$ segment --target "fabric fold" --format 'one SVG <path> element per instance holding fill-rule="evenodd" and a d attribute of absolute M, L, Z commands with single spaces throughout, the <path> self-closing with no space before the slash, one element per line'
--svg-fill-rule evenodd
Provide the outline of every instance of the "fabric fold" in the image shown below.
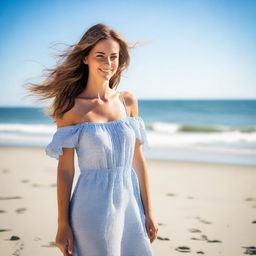
<path fill-rule="evenodd" d="M 136 138 L 139 139 L 143 147 L 143 149 L 147 149 L 151 148 L 149 146 L 147 135 L 146 129 L 144 121 L 141 116 L 137 116 L 136 118 L 131 120 L 135 133 Z"/>
<path fill-rule="evenodd" d="M 149 146 L 145 124 L 141 116 L 137 116 L 135 117 L 129 117 L 125 119 L 104 123 L 88 123 L 86 122 L 74 125 L 66 126 L 57 128 L 56 132 L 53 135 L 51 142 L 46 146 L 45 151 L 47 155 L 54 158 L 58 160 L 59 159 L 59 155 L 63 155 L 63 148 L 76 148 L 78 143 L 79 139 L 80 132 L 87 132 L 95 130 L 93 129 L 83 129 L 86 127 L 91 128 L 96 127 L 100 127 L 104 129 L 114 130 L 120 127 L 116 124 L 121 124 L 121 122 L 127 122 L 133 130 L 136 138 L 139 140 L 142 145 L 143 149 L 149 149 Z M 118 135 L 118 131 L 117 132 Z"/>
<path fill-rule="evenodd" d="M 79 134 L 79 127 L 75 127 L 68 126 L 64 127 L 57 128 L 57 130 L 53 135 L 51 142 L 46 146 L 45 151 L 47 155 L 58 160 L 59 159 L 59 155 L 63 155 L 63 148 L 76 148 L 78 140 Z"/>

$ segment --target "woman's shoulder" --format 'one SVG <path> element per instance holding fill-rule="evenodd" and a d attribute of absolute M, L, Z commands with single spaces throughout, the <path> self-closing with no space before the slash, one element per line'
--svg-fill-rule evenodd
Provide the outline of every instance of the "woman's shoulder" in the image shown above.
<path fill-rule="evenodd" d="M 120 92 L 128 104 L 133 104 L 137 99 L 135 95 L 135 94 L 132 93 L 128 91 L 120 91 Z"/>
<path fill-rule="evenodd" d="M 125 103 L 127 107 L 129 112 L 129 116 L 134 117 L 138 116 L 138 101 L 136 95 L 128 91 L 122 91 L 121 93 L 125 101 Z"/>
<path fill-rule="evenodd" d="M 74 100 L 72 108 L 71 108 L 64 113 L 61 118 L 56 118 L 55 121 L 57 128 L 59 128 L 67 126 L 69 127 L 77 124 L 81 122 L 81 116 L 84 111 L 91 108 L 90 105 L 91 104 L 90 101 L 87 101 L 78 97 L 75 97 Z"/>
<path fill-rule="evenodd" d="M 71 126 L 77 123 L 76 117 L 77 115 L 77 109 L 76 111 L 77 106 L 76 102 L 73 107 L 67 111 L 65 112 L 61 118 L 56 118 L 55 121 L 57 128 L 59 128 L 67 126 Z"/>
<path fill-rule="evenodd" d="M 121 92 L 124 99 L 127 107 L 129 110 L 129 111 L 131 117 L 135 117 L 138 116 L 138 101 L 136 95 L 128 91 L 123 91 Z"/>

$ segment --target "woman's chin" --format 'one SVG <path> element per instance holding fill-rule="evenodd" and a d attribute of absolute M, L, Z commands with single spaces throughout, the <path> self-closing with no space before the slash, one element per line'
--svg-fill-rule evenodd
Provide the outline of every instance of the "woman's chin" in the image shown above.
<path fill-rule="evenodd" d="M 101 76 L 102 79 L 106 81 L 109 81 L 111 79 L 112 75 L 104 75 L 106 76 Z"/>

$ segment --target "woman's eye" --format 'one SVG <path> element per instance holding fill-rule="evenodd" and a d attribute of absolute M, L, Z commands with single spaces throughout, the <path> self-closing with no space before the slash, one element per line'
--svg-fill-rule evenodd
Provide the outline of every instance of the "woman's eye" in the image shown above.
<path fill-rule="evenodd" d="M 95 57 L 103 57 L 104 59 L 104 56 L 103 55 L 99 55 Z M 114 59 L 118 57 L 116 56 L 112 56 L 111 58 L 113 59 L 114 57 Z"/>

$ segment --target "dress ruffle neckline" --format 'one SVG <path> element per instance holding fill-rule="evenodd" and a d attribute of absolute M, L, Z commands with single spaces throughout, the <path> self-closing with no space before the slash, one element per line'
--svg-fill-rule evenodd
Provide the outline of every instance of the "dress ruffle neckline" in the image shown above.
<path fill-rule="evenodd" d="M 132 120 L 136 120 L 137 118 L 137 120 L 141 119 L 141 116 L 137 116 L 131 117 L 133 116 L 129 116 L 122 118 L 122 119 L 110 121 L 108 122 L 82 122 L 77 124 L 60 127 L 57 127 L 57 130 L 61 130 L 65 129 L 79 126 L 84 125 L 109 125 L 114 124 L 125 121 Z"/>

